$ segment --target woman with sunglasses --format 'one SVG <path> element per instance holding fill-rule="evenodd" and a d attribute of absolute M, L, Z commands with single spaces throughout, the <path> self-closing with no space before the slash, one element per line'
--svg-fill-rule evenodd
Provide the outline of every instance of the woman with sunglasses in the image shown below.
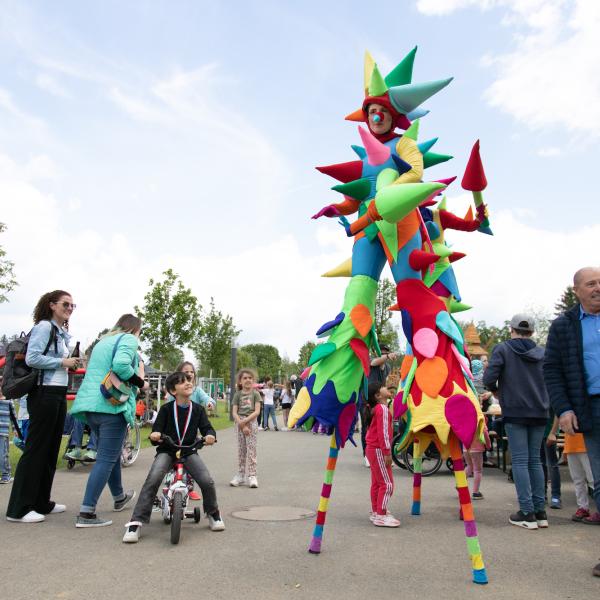
<path fill-rule="evenodd" d="M 56 290 L 45 294 L 40 298 L 33 312 L 34 327 L 31 332 L 25 361 L 29 366 L 39 370 L 39 379 L 28 395 L 29 427 L 24 450 L 17 467 L 7 510 L 7 519 L 14 522 L 33 523 L 44 521 L 45 515 L 65 512 L 66 507 L 51 500 L 51 492 L 66 414 L 66 396 L 68 384 L 68 369 L 78 369 L 80 358 L 69 358 L 69 346 L 70 336 L 67 331 L 69 320 L 75 307 L 71 294 L 62 290 Z"/>
<path fill-rule="evenodd" d="M 122 511 L 136 494 L 133 490 L 124 491 L 121 479 L 121 459 L 122 448 L 128 425 L 133 426 L 135 415 L 135 400 L 138 389 L 147 389 L 148 385 L 144 380 L 143 364 L 138 358 L 139 338 L 142 322 L 136 315 L 126 314 L 121 316 L 115 325 L 93 348 L 87 367 L 85 377 L 79 389 L 71 410 L 72 416 L 88 424 L 97 439 L 97 451 L 96 460 L 87 481 L 84 497 L 76 523 L 77 528 L 87 528 L 111 525 L 112 520 L 99 518 L 96 514 L 96 506 L 102 492 L 107 484 L 113 497 L 113 511 Z M 129 396 L 125 402 L 114 404 L 103 395 L 100 388 L 109 371 L 129 386 Z"/>

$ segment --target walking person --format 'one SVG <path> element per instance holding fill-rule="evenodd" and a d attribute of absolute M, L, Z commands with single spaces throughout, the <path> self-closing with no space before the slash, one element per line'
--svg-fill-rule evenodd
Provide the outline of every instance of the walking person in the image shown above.
<path fill-rule="evenodd" d="M 139 317 L 126 313 L 120 317 L 115 325 L 94 347 L 88 363 L 86 374 L 71 409 L 74 417 L 88 424 L 97 439 L 97 450 L 96 459 L 87 481 L 84 497 L 76 523 L 77 529 L 112 525 L 112 520 L 99 518 L 96 514 L 96 506 L 104 487 L 108 485 L 114 501 L 113 511 L 122 511 L 136 494 L 133 490 L 124 491 L 121 479 L 121 453 L 128 425 L 133 427 L 135 416 L 135 400 L 138 389 L 146 389 L 148 385 L 143 378 L 143 364 L 138 358 L 139 338 L 142 323 Z M 106 388 L 105 380 L 110 371 L 122 382 L 117 382 L 123 402 L 106 398 L 101 391 L 101 385 Z"/>
<path fill-rule="evenodd" d="M 284 387 L 281 393 L 280 399 L 281 403 L 283 420 L 283 424 L 282 431 L 288 431 L 287 423 L 289 415 L 294 399 L 290 380 L 286 380 Z"/>
<path fill-rule="evenodd" d="M 596 510 L 581 522 L 591 525 L 600 525 L 600 267 L 584 267 L 576 272 L 573 279 L 573 290 L 579 302 L 576 306 L 559 316 L 551 325 L 547 341 L 544 368 L 544 375 L 552 406 L 559 419 L 560 428 L 567 436 L 580 431 L 583 435 L 594 480 L 594 490 L 593 494 Z M 600 577 L 600 562 L 593 569 L 593 575 Z"/>
<path fill-rule="evenodd" d="M 62 436 L 66 412 L 66 396 L 68 384 L 68 369 L 78 369 L 81 359 L 69 357 L 69 345 L 70 337 L 65 326 L 71 318 L 75 305 L 70 294 L 62 290 L 56 290 L 45 294 L 40 298 L 33 312 L 34 327 L 31 332 L 25 360 L 30 367 L 40 370 L 40 376 L 28 396 L 29 428 L 22 455 L 17 466 L 7 510 L 7 521 L 33 523 L 44 521 L 45 515 L 65 512 L 66 506 L 51 500 L 51 493 Z"/>
<path fill-rule="evenodd" d="M 278 431 L 277 420 L 276 421 L 275 410 L 274 395 L 275 391 L 273 382 L 270 377 L 267 377 L 262 392 L 264 397 L 263 406 L 263 427 L 267 432 L 269 429 L 269 416 L 271 416 L 273 425 L 275 431 Z"/>
<path fill-rule="evenodd" d="M 547 528 L 548 522 L 545 507 L 545 496 L 544 475 L 540 458 L 540 451 L 549 414 L 549 402 L 542 371 L 544 350 L 531 339 L 534 332 L 534 321 L 529 315 L 517 314 L 510 321 L 511 339 L 501 343 L 494 348 L 483 378 L 484 385 L 498 396 L 512 457 L 512 471 L 520 509 L 509 517 L 509 523 L 528 529 Z"/>

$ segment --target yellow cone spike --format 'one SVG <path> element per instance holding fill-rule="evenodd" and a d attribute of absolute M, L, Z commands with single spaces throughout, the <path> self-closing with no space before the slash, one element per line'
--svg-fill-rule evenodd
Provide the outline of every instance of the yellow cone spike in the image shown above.
<path fill-rule="evenodd" d="M 350 257 L 339 265 L 323 274 L 322 277 L 351 277 L 352 271 L 352 258 Z"/>
<path fill-rule="evenodd" d="M 365 52 L 364 65 L 364 86 L 365 96 L 369 95 L 368 94 L 369 86 L 371 81 L 372 73 L 375 65 L 375 61 L 367 49 Z"/>

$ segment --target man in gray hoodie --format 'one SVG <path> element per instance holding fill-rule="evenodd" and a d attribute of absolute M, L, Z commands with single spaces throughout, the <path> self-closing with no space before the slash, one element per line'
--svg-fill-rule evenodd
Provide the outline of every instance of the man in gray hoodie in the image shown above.
<path fill-rule="evenodd" d="M 544 475 L 540 457 L 540 450 L 549 414 L 549 400 L 544 383 L 543 370 L 544 349 L 536 344 L 531 338 L 534 331 L 534 321 L 529 315 L 517 314 L 510 321 L 511 339 L 500 344 L 494 348 L 483 378 L 483 384 L 499 398 L 504 423 L 512 458 L 512 469 L 520 510 L 510 516 L 509 523 L 528 529 L 549 526 L 545 509 L 545 488 Z"/>

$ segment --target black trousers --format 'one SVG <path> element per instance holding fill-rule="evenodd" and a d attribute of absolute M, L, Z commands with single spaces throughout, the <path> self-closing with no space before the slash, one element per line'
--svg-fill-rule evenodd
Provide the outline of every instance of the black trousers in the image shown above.
<path fill-rule="evenodd" d="M 61 442 L 66 412 L 66 396 L 67 388 L 62 386 L 34 387 L 26 400 L 30 417 L 28 433 L 23 453 L 17 466 L 6 515 L 12 518 L 20 518 L 33 510 L 41 514 L 49 514 L 56 504 L 50 500 L 51 491 Z"/>

